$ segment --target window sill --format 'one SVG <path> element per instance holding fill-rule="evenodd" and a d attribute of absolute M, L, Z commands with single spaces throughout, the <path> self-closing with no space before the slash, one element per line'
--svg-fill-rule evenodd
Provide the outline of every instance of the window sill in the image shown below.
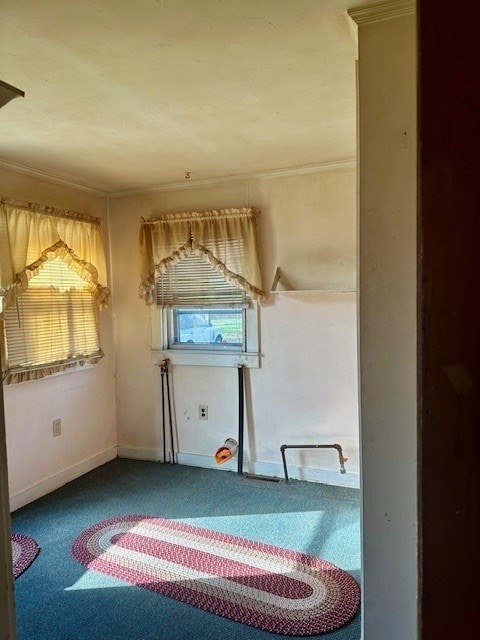
<path fill-rule="evenodd" d="M 184 366 L 200 366 L 223 367 L 237 367 L 242 365 L 248 368 L 260 368 L 260 361 L 261 355 L 258 353 L 253 353 L 241 352 L 243 353 L 205 351 L 189 349 L 170 349 L 166 350 L 151 350 L 151 360 L 153 364 L 158 365 L 167 357 L 173 365 Z"/>
<path fill-rule="evenodd" d="M 293 289 L 287 290 L 277 290 L 269 292 L 269 295 L 297 295 L 320 294 L 335 294 L 352 293 L 356 293 L 358 290 L 351 288 L 338 289 L 334 288 L 331 289 L 325 288 L 323 289 L 313 289 L 297 290 Z"/>

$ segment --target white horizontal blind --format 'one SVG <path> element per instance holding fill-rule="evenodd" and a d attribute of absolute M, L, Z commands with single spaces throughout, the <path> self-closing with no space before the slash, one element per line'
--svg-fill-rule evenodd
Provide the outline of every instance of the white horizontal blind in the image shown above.
<path fill-rule="evenodd" d="M 191 253 L 167 269 L 166 273 L 159 275 L 156 280 L 155 294 L 157 305 L 164 308 L 244 308 L 249 306 L 249 301 L 245 292 L 225 280 L 224 276 L 215 270 L 205 257 Z"/>
<path fill-rule="evenodd" d="M 4 312 L 8 368 L 11 371 L 38 368 L 43 366 L 80 361 L 100 355 L 99 336 L 98 308 L 84 281 L 58 257 L 45 263 L 39 274 L 31 279 L 27 291 L 17 296 L 17 305 L 9 308 Z"/>

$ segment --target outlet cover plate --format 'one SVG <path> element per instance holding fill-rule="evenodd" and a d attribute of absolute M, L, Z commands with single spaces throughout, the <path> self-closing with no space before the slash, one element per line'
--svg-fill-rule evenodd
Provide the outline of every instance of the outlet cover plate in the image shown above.
<path fill-rule="evenodd" d="M 61 419 L 55 419 L 53 422 L 53 437 L 57 437 L 61 435 Z"/>
<path fill-rule="evenodd" d="M 208 420 L 208 405 L 199 405 L 199 419 L 202 420 Z"/>

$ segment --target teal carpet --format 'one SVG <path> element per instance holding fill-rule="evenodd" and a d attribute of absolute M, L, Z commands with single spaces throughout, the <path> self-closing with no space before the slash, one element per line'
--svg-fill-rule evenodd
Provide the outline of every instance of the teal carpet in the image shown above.
<path fill-rule="evenodd" d="M 359 582 L 360 578 L 360 547 L 359 494 L 357 490 L 296 481 L 286 484 L 243 479 L 232 473 L 187 467 L 117 459 L 12 514 L 12 531 L 34 537 L 42 551 L 31 567 L 15 582 L 19 640 L 262 640 L 287 638 L 225 619 L 180 602 L 87 570 L 70 557 L 70 547 L 73 540 L 85 529 L 102 520 L 119 515 L 138 513 L 181 520 L 188 523 L 292 549 L 323 558 L 346 570 Z M 316 637 L 326 640 L 360 640 L 360 619 L 358 615 L 342 629 Z"/>

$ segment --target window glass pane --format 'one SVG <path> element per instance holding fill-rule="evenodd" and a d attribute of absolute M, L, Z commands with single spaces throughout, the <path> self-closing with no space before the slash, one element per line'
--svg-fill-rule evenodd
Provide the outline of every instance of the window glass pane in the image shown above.
<path fill-rule="evenodd" d="M 245 340 L 245 324 L 244 319 L 245 313 L 243 309 L 229 309 L 225 310 L 219 309 L 194 309 L 186 310 L 176 308 L 173 312 L 173 345 L 201 345 L 216 346 L 217 348 L 230 347 L 244 348 Z"/>

